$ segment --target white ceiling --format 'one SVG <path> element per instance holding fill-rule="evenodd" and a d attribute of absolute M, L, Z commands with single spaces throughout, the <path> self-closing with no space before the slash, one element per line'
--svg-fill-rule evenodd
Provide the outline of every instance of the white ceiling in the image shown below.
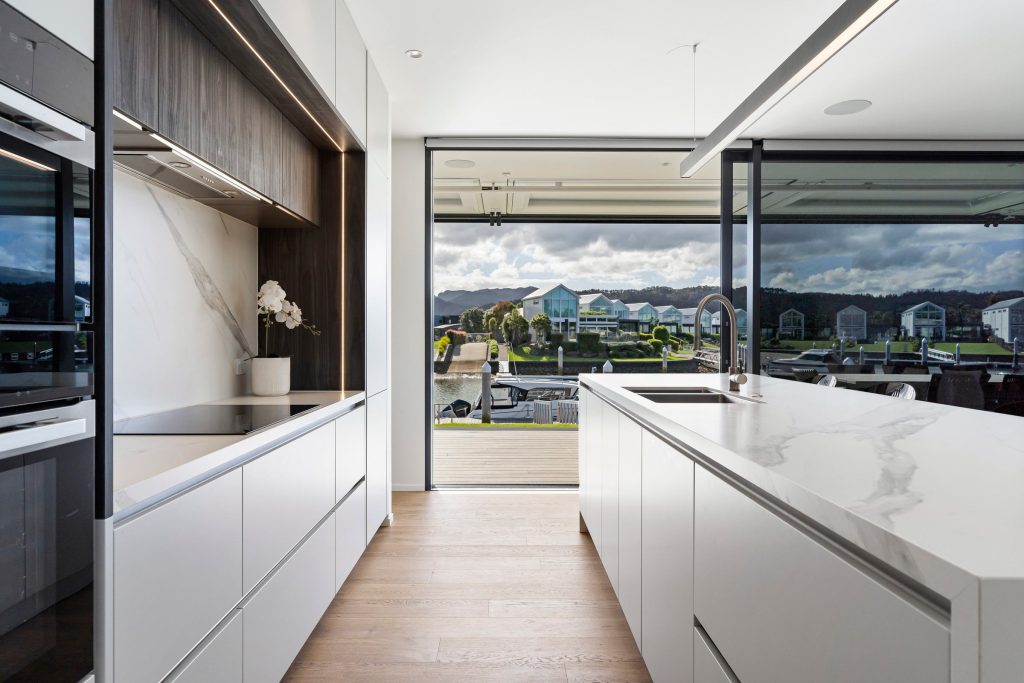
<path fill-rule="evenodd" d="M 665 54 L 681 44 L 701 41 L 697 59 L 697 136 L 704 135 L 772 71 L 816 27 L 842 3 L 838 0 L 521 0 L 514 2 L 481 2 L 477 0 L 346 0 L 392 97 L 394 135 L 399 136 L 615 136 L 677 137 L 693 135 L 692 55 L 688 48 Z M 411 60 L 403 52 L 412 48 L 423 50 L 423 59 Z"/>
<path fill-rule="evenodd" d="M 538 136 L 687 137 L 694 133 L 690 50 L 668 50 L 698 40 L 696 134 L 703 137 L 840 4 L 840 0 L 524 0 L 514 3 L 486 3 L 468 0 L 346 0 L 392 95 L 395 136 Z M 791 138 L 1024 139 L 1024 89 L 1020 85 L 1024 54 L 1020 46 L 1020 26 L 1024 24 L 1024 0 L 902 0 L 751 129 L 749 136 Z M 875 105 L 863 113 L 842 117 L 825 116 L 821 110 L 839 100 L 869 98 Z M 423 49 L 425 58 L 413 61 L 403 54 L 409 48 Z"/>

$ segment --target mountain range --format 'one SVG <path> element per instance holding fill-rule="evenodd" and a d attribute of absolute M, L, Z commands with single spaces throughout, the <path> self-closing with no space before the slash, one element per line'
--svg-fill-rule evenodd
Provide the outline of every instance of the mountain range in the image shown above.
<path fill-rule="evenodd" d="M 517 288 L 492 288 L 477 290 L 446 290 L 435 296 L 434 307 L 435 315 L 457 315 L 467 308 L 478 307 L 484 309 L 490 308 L 499 301 L 517 301 L 536 289 L 536 287 L 521 287 Z"/>

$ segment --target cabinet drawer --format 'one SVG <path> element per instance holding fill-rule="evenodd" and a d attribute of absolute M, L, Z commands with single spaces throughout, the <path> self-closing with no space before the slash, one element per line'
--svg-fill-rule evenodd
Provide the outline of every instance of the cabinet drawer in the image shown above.
<path fill-rule="evenodd" d="M 117 681 L 157 681 L 163 679 L 221 620 L 242 599 L 242 472 L 236 469 L 116 528 L 114 532 L 114 673 Z"/>
<path fill-rule="evenodd" d="M 366 515 L 366 483 L 361 483 L 338 508 L 335 515 L 336 534 L 335 591 L 339 590 L 362 555 L 366 547 L 365 525 Z"/>
<path fill-rule="evenodd" d="M 713 651 L 711 646 L 697 628 L 693 629 L 693 648 L 694 654 L 693 677 L 693 683 L 738 683 L 722 664 L 717 656 Z"/>
<path fill-rule="evenodd" d="M 341 500 L 366 473 L 366 410 L 364 405 L 341 417 L 335 422 L 336 430 L 336 484 L 335 488 L 336 502 Z"/>
<path fill-rule="evenodd" d="M 809 681 L 851 682 L 888 681 L 931 683 L 949 680 L 950 644 L 948 630 L 938 615 L 894 589 L 699 466 L 695 490 L 695 615 L 742 683 Z"/>
<path fill-rule="evenodd" d="M 205 642 L 197 650 L 180 668 L 167 679 L 166 683 L 208 683 L 212 681 L 219 683 L 243 683 L 243 635 L 241 610 L 234 610 L 228 620 Z"/>
<path fill-rule="evenodd" d="M 366 542 L 370 542 L 388 515 L 388 498 L 389 488 L 387 479 L 388 469 L 388 391 L 367 398 L 367 452 L 366 493 L 367 497 Z"/>
<path fill-rule="evenodd" d="M 335 535 L 333 515 L 292 555 L 244 605 L 243 653 L 244 679 L 246 683 L 277 682 L 281 679 L 334 597 L 334 545 Z"/>
<path fill-rule="evenodd" d="M 243 517 L 244 523 L 243 568 L 244 590 L 248 592 L 333 508 L 335 501 L 335 426 L 331 422 L 265 455 L 243 467 Z"/>

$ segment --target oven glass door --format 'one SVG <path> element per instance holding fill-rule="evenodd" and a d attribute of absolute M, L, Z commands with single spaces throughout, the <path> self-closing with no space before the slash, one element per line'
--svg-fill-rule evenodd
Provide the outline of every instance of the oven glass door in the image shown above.
<path fill-rule="evenodd" d="M 54 446 L 45 446 L 13 456 L 0 454 L 0 681 L 80 681 L 93 669 L 93 578 L 94 438 L 84 438 Z"/>
<path fill-rule="evenodd" d="M 5 135 L 0 135 L 0 323 L 66 323 L 85 322 L 91 320 L 91 295 L 90 220 L 91 174 L 87 168 Z"/>
<path fill-rule="evenodd" d="M 0 413 L 22 406 L 90 396 L 94 395 L 93 332 L 65 331 L 49 331 L 42 329 L 0 330 Z"/>

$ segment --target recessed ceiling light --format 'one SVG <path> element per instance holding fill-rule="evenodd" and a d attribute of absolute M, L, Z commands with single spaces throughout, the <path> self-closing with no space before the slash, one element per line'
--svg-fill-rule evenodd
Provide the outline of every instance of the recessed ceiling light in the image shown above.
<path fill-rule="evenodd" d="M 451 159 L 444 162 L 446 166 L 451 168 L 466 169 L 474 167 L 476 165 L 474 161 L 465 159 Z"/>
<path fill-rule="evenodd" d="M 421 50 L 415 49 L 410 49 L 405 51 L 406 56 L 412 59 L 418 59 L 423 58 L 424 54 Z"/>
<path fill-rule="evenodd" d="M 861 99 L 853 99 L 839 102 L 829 106 L 824 109 L 824 114 L 836 116 L 853 114 L 861 112 L 872 106 L 872 101 Z"/>

